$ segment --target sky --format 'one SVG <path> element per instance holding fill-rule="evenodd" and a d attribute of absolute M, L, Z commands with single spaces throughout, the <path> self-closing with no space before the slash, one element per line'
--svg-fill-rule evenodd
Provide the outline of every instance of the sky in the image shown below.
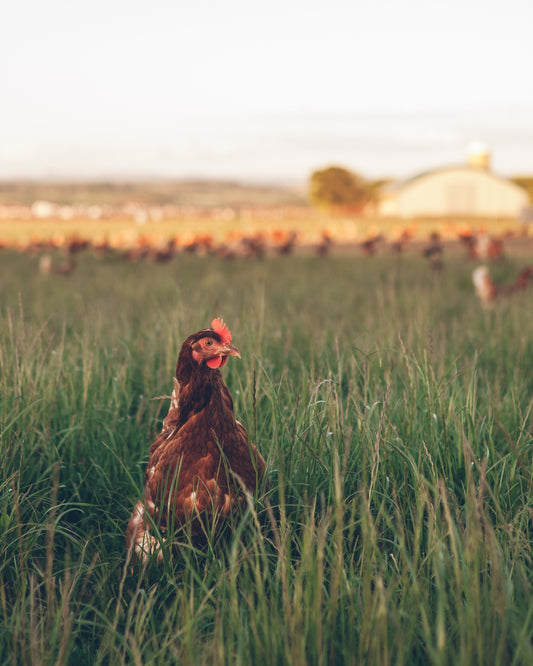
<path fill-rule="evenodd" d="M 533 37 L 533 3 L 529 0 L 282 0 L 46 0 L 17 0 L 3 8 L 0 30 L 0 179 L 103 179 L 218 178 L 253 182 L 304 183 L 313 170 L 335 163 L 369 178 L 404 178 L 432 168 L 463 163 L 468 142 L 483 141 L 491 150 L 493 170 L 503 175 L 533 174 Z"/>

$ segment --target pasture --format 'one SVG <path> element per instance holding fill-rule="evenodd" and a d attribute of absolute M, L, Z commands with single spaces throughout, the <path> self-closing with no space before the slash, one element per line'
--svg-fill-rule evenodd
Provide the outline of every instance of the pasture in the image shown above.
<path fill-rule="evenodd" d="M 421 256 L 297 256 L 232 261 L 180 254 L 167 264 L 125 262 L 116 257 L 80 253 L 72 276 L 40 275 L 36 256 L 4 250 L 0 255 L 0 653 L 7 664 L 230 664 L 523 665 L 533 663 L 533 313 L 531 289 L 485 312 L 477 303 L 471 283 L 472 264 L 461 253 L 446 255 L 442 273 L 431 273 Z M 144 464 L 166 411 L 177 354 L 185 336 L 209 324 L 214 316 L 224 316 L 243 360 L 230 359 L 222 372 L 234 398 L 236 413 L 269 463 L 269 497 L 250 506 L 241 523 L 199 550 L 184 544 L 178 556 L 131 571 L 124 549 L 124 531 L 134 503 L 142 493 Z M 525 265 L 522 256 L 510 254 L 493 269 L 497 277 L 508 278 Z"/>

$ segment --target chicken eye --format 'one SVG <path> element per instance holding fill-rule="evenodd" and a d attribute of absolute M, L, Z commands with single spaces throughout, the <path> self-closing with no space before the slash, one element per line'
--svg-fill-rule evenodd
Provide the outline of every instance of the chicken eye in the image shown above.
<path fill-rule="evenodd" d="M 206 339 L 204 343 L 205 346 L 207 347 L 211 347 L 213 344 L 213 340 L 211 339 Z"/>

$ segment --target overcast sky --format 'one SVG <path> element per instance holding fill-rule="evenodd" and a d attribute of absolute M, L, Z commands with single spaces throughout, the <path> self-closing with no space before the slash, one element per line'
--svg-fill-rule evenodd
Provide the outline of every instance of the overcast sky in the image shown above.
<path fill-rule="evenodd" d="M 430 168 L 463 162 L 467 143 L 477 139 L 490 146 L 494 170 L 505 175 L 533 172 L 533 2 L 526 0 L 273 0 L 258 2 L 254 0 L 20 0 L 6 4 L 0 16 L 0 178 L 33 178 L 216 177 L 255 181 L 305 181 L 313 169 L 336 163 L 370 177 L 403 177 Z"/>

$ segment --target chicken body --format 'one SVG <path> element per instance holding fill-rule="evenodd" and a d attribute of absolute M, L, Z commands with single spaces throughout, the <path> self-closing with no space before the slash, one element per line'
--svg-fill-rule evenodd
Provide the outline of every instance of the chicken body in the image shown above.
<path fill-rule="evenodd" d="M 533 267 L 524 268 L 512 283 L 501 285 L 494 283 L 487 266 L 483 265 L 478 267 L 473 271 L 472 278 L 476 293 L 481 302 L 484 307 L 490 307 L 498 298 L 509 296 L 512 294 L 526 289 L 533 276 Z"/>
<path fill-rule="evenodd" d="M 155 551 L 161 559 L 159 545 L 150 532 L 151 524 L 157 525 L 161 533 L 168 536 L 182 528 L 188 529 L 192 539 L 202 539 L 208 531 L 215 530 L 231 515 L 237 512 L 247 493 L 253 494 L 261 485 L 265 475 L 266 464 L 256 447 L 249 442 L 246 430 L 234 417 L 232 398 L 219 370 L 230 355 L 240 357 L 240 352 L 231 344 L 231 335 L 221 320 L 213 320 L 213 328 L 200 331 L 188 337 L 183 344 L 179 355 L 170 408 L 160 433 L 153 442 L 145 477 L 145 499 L 136 504 L 126 532 L 126 545 L 143 561 Z"/>

